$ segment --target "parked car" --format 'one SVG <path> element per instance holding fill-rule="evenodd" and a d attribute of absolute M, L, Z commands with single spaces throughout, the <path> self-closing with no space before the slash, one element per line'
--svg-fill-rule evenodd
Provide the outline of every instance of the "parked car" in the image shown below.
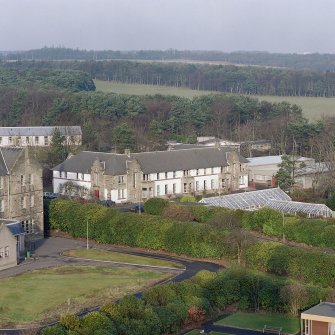
<path fill-rule="evenodd" d="M 142 204 L 136 204 L 138 205 L 134 205 L 133 208 L 132 206 L 130 210 L 136 213 L 140 213 L 144 212 L 144 205 Z"/>
<path fill-rule="evenodd" d="M 43 199 L 55 199 L 57 198 L 57 194 L 53 192 L 44 192 L 43 195 Z"/>
<path fill-rule="evenodd" d="M 107 207 L 111 207 L 115 206 L 115 202 L 111 200 L 105 200 L 101 201 L 101 204 Z"/>

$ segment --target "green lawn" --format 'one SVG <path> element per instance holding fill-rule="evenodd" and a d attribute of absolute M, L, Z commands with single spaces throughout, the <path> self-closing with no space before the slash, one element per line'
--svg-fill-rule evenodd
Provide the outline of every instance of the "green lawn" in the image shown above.
<path fill-rule="evenodd" d="M 175 95 L 188 98 L 192 98 L 196 96 L 205 95 L 218 92 L 198 90 L 193 90 L 186 88 L 182 88 L 162 86 L 138 84 L 131 84 L 108 81 L 95 80 L 97 91 L 109 92 L 113 92 L 121 94 L 148 95 L 160 94 L 165 95 Z M 304 116 L 311 120 L 315 120 L 319 119 L 323 116 L 335 116 L 335 98 L 310 97 L 270 96 L 251 96 L 265 101 L 276 102 L 286 101 L 292 104 L 296 104 L 302 107 Z"/>
<path fill-rule="evenodd" d="M 159 281 L 169 277 L 169 275 L 154 271 L 149 271 L 140 269 L 112 268 L 97 266 L 66 266 L 33 271 L 18 276 L 1 279 L 0 302 L 0 327 L 17 326 L 27 324 L 32 325 L 34 321 L 47 321 L 58 319 L 61 314 L 67 313 L 76 313 L 85 308 L 100 305 L 105 302 L 109 301 L 140 290 Z"/>
<path fill-rule="evenodd" d="M 126 263 L 146 265 L 155 266 L 169 267 L 176 268 L 184 268 L 181 264 L 169 261 L 154 258 L 137 256 L 123 253 L 107 251 L 98 249 L 87 249 L 81 248 L 79 249 L 69 250 L 62 253 L 66 256 L 82 258 L 88 259 L 92 259 L 106 261 L 121 262 Z"/>
<path fill-rule="evenodd" d="M 222 325 L 253 329 L 262 330 L 265 325 L 276 327 L 282 327 L 283 332 L 293 334 L 297 333 L 300 329 L 300 322 L 299 318 L 293 317 L 287 315 L 281 314 L 261 314 L 253 313 L 237 312 L 227 317 L 222 319 L 214 324 Z"/>

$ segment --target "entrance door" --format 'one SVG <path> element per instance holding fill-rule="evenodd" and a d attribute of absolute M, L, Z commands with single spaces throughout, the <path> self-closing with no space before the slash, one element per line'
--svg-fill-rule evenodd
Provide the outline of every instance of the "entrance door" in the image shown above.
<path fill-rule="evenodd" d="M 99 198 L 99 190 L 95 190 L 94 193 L 95 197 L 98 198 Z"/>

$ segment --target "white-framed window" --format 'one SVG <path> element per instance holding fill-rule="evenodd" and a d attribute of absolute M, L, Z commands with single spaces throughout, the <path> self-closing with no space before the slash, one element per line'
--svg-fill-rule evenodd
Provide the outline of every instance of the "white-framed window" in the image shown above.
<path fill-rule="evenodd" d="M 203 189 L 206 190 L 207 188 L 207 182 L 205 179 L 203 182 Z"/>
<path fill-rule="evenodd" d="M 5 246 L 5 251 L 4 255 L 5 257 L 9 257 L 9 246 Z"/>
<path fill-rule="evenodd" d="M 165 195 L 168 194 L 168 184 L 165 184 L 164 189 L 164 193 Z"/>
<path fill-rule="evenodd" d="M 29 185 L 33 185 L 34 181 L 33 179 L 33 175 L 31 174 L 29 174 L 28 177 L 28 181 Z"/>
<path fill-rule="evenodd" d="M 158 172 L 156 176 L 157 180 L 161 179 L 160 178 L 160 176 Z"/>
<path fill-rule="evenodd" d="M 187 193 L 187 183 L 184 183 L 183 186 L 183 192 L 186 193 Z"/>
<path fill-rule="evenodd" d="M 173 194 L 176 194 L 176 183 L 173 183 Z"/>
<path fill-rule="evenodd" d="M 226 187 L 226 184 L 225 179 L 222 179 L 221 182 L 221 187 L 224 188 Z"/>
<path fill-rule="evenodd" d="M 157 185 L 156 191 L 157 189 L 157 195 L 160 195 L 160 185 Z"/>
<path fill-rule="evenodd" d="M 35 144 L 39 144 L 39 137 L 37 136 L 34 137 L 35 140 Z"/>
<path fill-rule="evenodd" d="M 25 179 L 23 174 L 22 176 L 21 174 L 20 179 L 20 186 L 23 187 L 25 183 L 25 180 L 23 179 Z"/>
<path fill-rule="evenodd" d="M 196 181 L 195 188 L 196 191 L 200 190 L 199 189 L 199 181 Z"/>
<path fill-rule="evenodd" d="M 168 179 L 168 172 L 165 172 L 165 179 Z"/>
<path fill-rule="evenodd" d="M 148 181 L 149 179 L 149 174 L 143 174 L 143 181 Z"/>
<path fill-rule="evenodd" d="M 183 175 L 184 177 L 189 176 L 189 170 L 183 170 Z"/>
<path fill-rule="evenodd" d="M 65 171 L 61 171 L 61 178 L 65 178 L 66 180 L 67 176 L 67 172 Z"/>
<path fill-rule="evenodd" d="M 198 177 L 199 173 L 199 169 L 196 169 L 196 174 Z"/>
<path fill-rule="evenodd" d="M 12 136 L 9 136 L 8 141 L 9 144 L 12 144 L 13 142 Z"/>
<path fill-rule="evenodd" d="M 31 143 L 30 142 L 30 140 L 29 136 L 27 136 L 25 137 L 26 143 L 27 144 Z"/>
<path fill-rule="evenodd" d="M 208 174 L 207 173 L 207 169 L 205 167 L 204 169 L 204 175 Z"/>
<path fill-rule="evenodd" d="M 214 167 L 212 167 L 211 170 L 211 174 L 214 174 Z"/>
<path fill-rule="evenodd" d="M 215 183 L 214 179 L 211 179 L 211 189 L 214 189 L 215 187 Z"/>
<path fill-rule="evenodd" d="M 48 146 L 49 144 L 49 140 L 48 136 L 44 136 L 44 145 Z"/>
<path fill-rule="evenodd" d="M 125 189 L 118 189 L 118 199 L 124 199 L 125 197 Z"/>
<path fill-rule="evenodd" d="M 173 178 L 176 178 L 176 171 L 173 171 Z"/>
<path fill-rule="evenodd" d="M 124 183 L 124 176 L 118 176 L 118 182 L 119 184 Z"/>

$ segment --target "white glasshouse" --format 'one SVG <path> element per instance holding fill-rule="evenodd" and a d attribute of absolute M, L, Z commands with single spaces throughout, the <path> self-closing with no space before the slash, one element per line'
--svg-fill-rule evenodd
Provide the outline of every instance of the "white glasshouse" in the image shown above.
<path fill-rule="evenodd" d="M 297 202 L 293 201 L 286 193 L 279 188 L 271 188 L 273 189 L 268 189 L 220 196 L 207 198 L 203 198 L 200 202 L 208 206 L 217 207 L 222 207 L 232 209 L 251 210 L 255 210 L 266 207 L 275 209 L 283 213 L 298 214 L 303 214 L 309 217 L 332 217 L 332 211 L 325 204 L 317 204 Z"/>

